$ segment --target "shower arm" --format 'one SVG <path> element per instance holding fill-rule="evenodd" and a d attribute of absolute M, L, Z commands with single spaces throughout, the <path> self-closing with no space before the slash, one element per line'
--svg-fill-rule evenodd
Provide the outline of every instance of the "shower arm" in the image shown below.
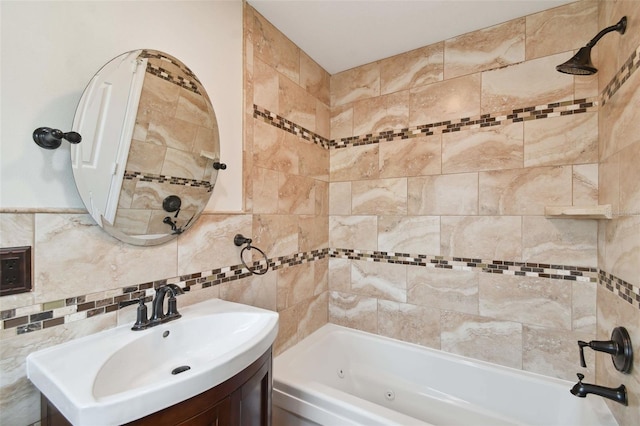
<path fill-rule="evenodd" d="M 598 41 L 606 34 L 613 31 L 617 31 L 624 35 L 626 29 L 627 19 L 625 15 L 617 24 L 606 28 L 600 31 L 593 39 L 589 41 L 585 47 L 591 48 L 595 46 Z"/>

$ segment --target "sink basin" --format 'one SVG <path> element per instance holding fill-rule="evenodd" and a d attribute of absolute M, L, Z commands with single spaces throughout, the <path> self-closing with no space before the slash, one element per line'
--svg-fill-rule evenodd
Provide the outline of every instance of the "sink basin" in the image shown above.
<path fill-rule="evenodd" d="M 73 425 L 109 425 L 125 423 L 158 411 L 201 393 L 234 376 L 260 357 L 272 345 L 277 333 L 278 313 L 217 299 L 213 299 L 179 309 L 183 318 L 142 331 L 132 331 L 129 324 L 32 353 L 27 358 L 27 375 L 34 384 Z"/>

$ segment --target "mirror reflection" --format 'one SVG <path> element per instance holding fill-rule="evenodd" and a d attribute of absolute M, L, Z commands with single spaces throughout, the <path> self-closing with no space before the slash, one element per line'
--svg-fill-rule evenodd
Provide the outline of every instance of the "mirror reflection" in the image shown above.
<path fill-rule="evenodd" d="M 191 227 L 207 204 L 215 184 L 219 162 L 219 134 L 215 114 L 208 96 L 201 83 L 186 65 L 168 54 L 153 50 L 145 49 L 125 53 L 113 59 L 94 76 L 82 96 L 75 115 L 73 129 L 82 135 L 83 142 L 71 148 L 72 167 L 77 187 L 88 210 L 96 222 L 113 236 L 131 244 L 142 245 L 161 244 L 174 238 Z"/>

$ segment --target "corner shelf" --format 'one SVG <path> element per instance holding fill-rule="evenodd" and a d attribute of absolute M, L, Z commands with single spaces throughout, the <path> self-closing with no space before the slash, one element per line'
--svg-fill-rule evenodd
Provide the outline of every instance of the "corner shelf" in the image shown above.
<path fill-rule="evenodd" d="M 585 219 L 612 219 L 612 209 L 610 204 L 605 205 L 589 206 L 545 206 L 545 216 L 549 218 Z"/>

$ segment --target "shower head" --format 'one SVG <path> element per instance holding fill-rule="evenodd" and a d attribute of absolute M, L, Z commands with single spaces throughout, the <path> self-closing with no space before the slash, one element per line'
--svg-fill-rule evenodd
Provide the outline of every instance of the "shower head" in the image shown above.
<path fill-rule="evenodd" d="M 592 63 L 590 55 L 592 47 L 606 34 L 613 31 L 617 31 L 621 34 L 624 34 L 626 30 L 627 18 L 625 15 L 617 24 L 606 28 L 601 31 L 585 46 L 579 49 L 579 51 L 570 59 L 566 62 L 557 66 L 556 65 L 556 70 L 563 73 L 575 75 L 590 75 L 595 74 L 597 70 Z"/>

